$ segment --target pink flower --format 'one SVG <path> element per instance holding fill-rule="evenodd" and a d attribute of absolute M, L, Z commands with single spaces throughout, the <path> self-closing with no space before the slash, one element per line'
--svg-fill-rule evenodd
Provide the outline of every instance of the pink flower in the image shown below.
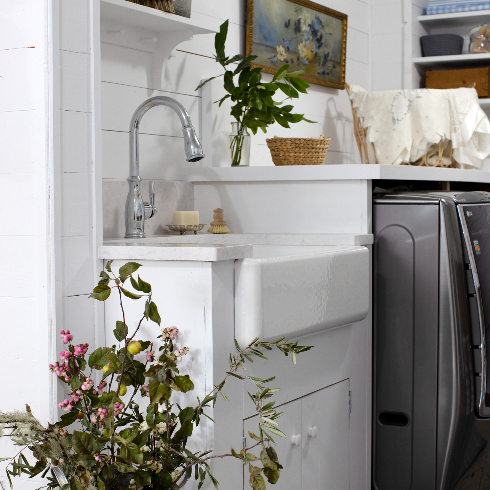
<path fill-rule="evenodd" d="M 114 405 L 114 415 L 116 416 L 123 412 L 124 407 L 124 403 L 115 402 Z"/>
<path fill-rule="evenodd" d="M 62 341 L 64 344 L 68 344 L 72 339 L 73 341 L 73 336 L 71 335 L 69 330 L 63 330 L 59 333 L 61 334 Z"/>
<path fill-rule="evenodd" d="M 89 345 L 87 342 L 86 344 L 82 344 L 75 346 L 74 347 L 74 354 L 76 357 L 83 356 L 87 353 Z"/>
<path fill-rule="evenodd" d="M 93 416 L 91 420 L 93 424 L 94 422 L 94 425 L 97 421 L 97 420 L 96 416 Z"/>
<path fill-rule="evenodd" d="M 79 401 L 80 399 L 80 397 L 76 394 L 72 392 L 70 395 L 70 396 L 75 403 Z"/>
<path fill-rule="evenodd" d="M 98 385 L 98 391 L 96 392 L 99 396 L 102 395 L 104 389 L 107 385 L 107 382 L 103 381 Z"/>
<path fill-rule="evenodd" d="M 99 454 L 96 454 L 94 457 L 95 460 L 97 461 L 101 461 L 101 458 Z"/>
<path fill-rule="evenodd" d="M 155 353 L 155 351 L 151 351 L 146 353 L 146 358 L 147 362 L 153 362 Z"/>
<path fill-rule="evenodd" d="M 174 326 L 171 327 L 162 329 L 162 337 L 167 340 L 175 340 L 176 336 L 178 333 L 178 328 Z"/>
<path fill-rule="evenodd" d="M 64 401 L 58 404 L 59 408 L 62 408 L 67 411 L 71 411 L 73 407 L 72 407 L 71 403 L 73 402 L 71 400 L 65 399 Z"/>
<path fill-rule="evenodd" d="M 64 379 L 66 383 L 70 382 L 70 376 L 69 378 L 68 374 L 70 371 L 69 367 L 67 362 L 66 361 L 63 363 L 55 362 L 55 364 L 50 364 L 49 366 L 50 370 L 56 374 L 56 376 L 65 378 Z"/>
<path fill-rule="evenodd" d="M 89 376 L 83 383 L 80 388 L 84 391 L 88 391 L 92 389 L 94 384 L 94 383 Z"/>
<path fill-rule="evenodd" d="M 102 421 L 103 420 L 106 418 L 108 411 L 108 410 L 103 408 L 99 408 L 98 411 L 98 415 Z"/>
<path fill-rule="evenodd" d="M 65 350 L 60 353 L 60 359 L 63 361 L 68 360 L 71 356 L 71 352 L 69 350 Z"/>

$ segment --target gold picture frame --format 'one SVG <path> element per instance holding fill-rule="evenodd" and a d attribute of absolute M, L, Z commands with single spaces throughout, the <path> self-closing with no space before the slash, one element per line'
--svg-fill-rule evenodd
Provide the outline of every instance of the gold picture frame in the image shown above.
<path fill-rule="evenodd" d="M 345 80 L 347 28 L 347 15 L 308 0 L 247 0 L 246 56 L 257 55 L 257 59 L 250 65 L 254 68 L 261 67 L 263 72 L 273 74 L 285 63 L 290 63 L 290 71 L 304 70 L 301 76 L 306 82 L 344 90 Z"/>

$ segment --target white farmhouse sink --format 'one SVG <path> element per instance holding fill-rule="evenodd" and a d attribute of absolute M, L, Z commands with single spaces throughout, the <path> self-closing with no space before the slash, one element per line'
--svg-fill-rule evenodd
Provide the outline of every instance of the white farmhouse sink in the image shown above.
<path fill-rule="evenodd" d="M 249 343 L 258 336 L 263 340 L 273 340 L 280 337 L 292 338 L 352 323 L 364 319 L 369 311 L 369 253 L 367 248 L 360 246 L 349 247 L 329 246 L 253 246 L 253 257 L 235 261 L 235 337 L 241 346 Z"/>

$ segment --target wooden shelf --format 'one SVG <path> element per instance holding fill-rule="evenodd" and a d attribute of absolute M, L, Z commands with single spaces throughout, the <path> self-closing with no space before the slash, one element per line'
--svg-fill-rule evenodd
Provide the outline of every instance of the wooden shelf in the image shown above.
<path fill-rule="evenodd" d="M 209 25 L 179 16 L 123 0 L 101 0 L 100 8 L 102 21 L 116 22 L 126 26 L 148 30 L 155 33 L 162 32 L 168 33 L 174 31 L 187 31 L 194 35 L 216 33 L 219 29 L 215 21 L 213 25 Z"/>
<path fill-rule="evenodd" d="M 444 14 L 426 15 L 418 16 L 418 20 L 422 25 L 433 27 L 456 26 L 468 26 L 477 25 L 480 23 L 490 23 L 490 10 L 482 10 L 480 11 L 476 11 L 456 13 Z"/>
<path fill-rule="evenodd" d="M 425 57 L 414 58 L 412 62 L 416 65 L 427 68 L 436 67 L 446 68 L 453 67 L 463 67 L 467 68 L 481 66 L 490 66 L 490 53 L 486 54 L 467 54 L 443 56 Z"/>

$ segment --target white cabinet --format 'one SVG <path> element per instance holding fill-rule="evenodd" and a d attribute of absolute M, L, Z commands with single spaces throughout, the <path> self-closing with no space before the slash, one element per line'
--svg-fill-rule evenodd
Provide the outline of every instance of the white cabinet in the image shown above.
<path fill-rule="evenodd" d="M 345 380 L 279 406 L 279 410 L 285 413 L 278 421 L 281 430 L 286 434 L 286 438 L 275 437 L 277 454 L 284 468 L 274 490 L 349 490 L 349 381 Z M 247 439 L 247 446 L 252 442 L 247 431 L 258 432 L 258 416 L 244 420 L 244 435 Z M 248 483 L 249 474 L 245 470 L 244 489 L 249 488 Z"/>

